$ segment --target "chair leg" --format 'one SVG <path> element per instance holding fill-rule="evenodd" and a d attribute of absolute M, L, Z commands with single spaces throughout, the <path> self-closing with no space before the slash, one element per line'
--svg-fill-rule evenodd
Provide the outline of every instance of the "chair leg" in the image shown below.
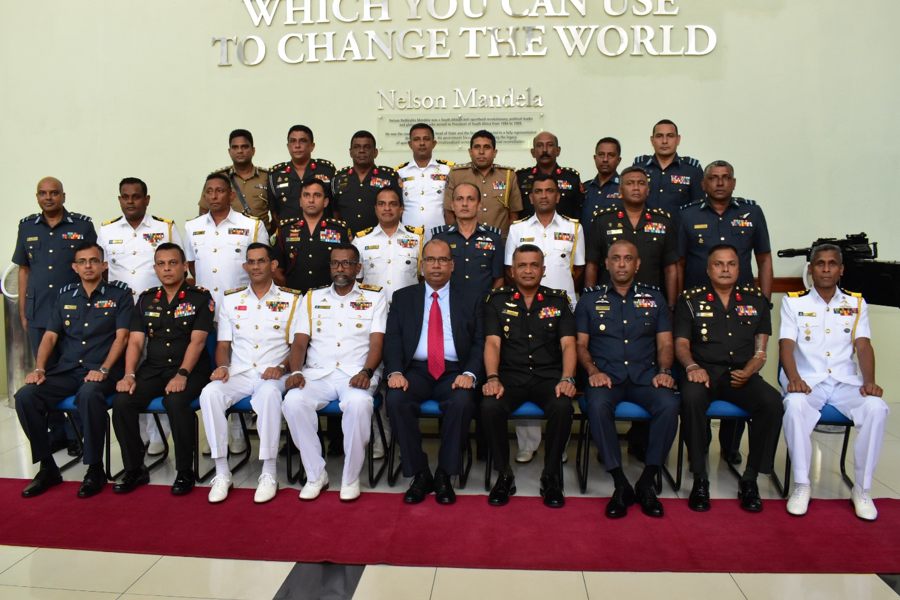
<path fill-rule="evenodd" d="M 582 417 L 577 438 L 576 451 L 576 473 L 578 478 L 579 488 L 582 494 L 586 493 L 587 485 L 588 469 L 590 446 L 589 432 L 590 426 L 589 419 Z"/>
<path fill-rule="evenodd" d="M 200 472 L 200 464 L 199 464 L 201 453 L 199 435 L 199 418 L 196 412 L 194 412 L 194 419 L 193 462 L 195 479 L 199 483 L 206 481 L 215 471 L 215 466 L 213 465 L 210 469 L 203 473 Z"/>
<path fill-rule="evenodd" d="M 459 489 L 464 489 L 466 485 L 473 462 L 473 454 L 471 438 L 467 435 L 466 437 L 465 464 L 463 472 L 459 477 L 458 485 Z"/>
<path fill-rule="evenodd" d="M 854 485 L 854 483 L 848 475 L 846 471 L 846 457 L 848 452 L 850 433 L 852 426 L 848 425 L 845 430 L 840 461 L 840 471 L 843 480 L 848 487 L 852 489 Z"/>
<path fill-rule="evenodd" d="M 294 445 L 289 433 L 288 432 L 286 443 L 286 464 L 287 478 L 289 483 L 298 483 L 304 486 L 307 481 L 305 471 L 303 467 L 302 460 L 299 455 L 299 451 Z M 298 460 L 299 464 L 295 472 L 293 468 L 293 459 L 295 449 L 298 453 Z"/>
<path fill-rule="evenodd" d="M 124 473 L 124 467 L 115 473 L 111 473 L 111 423 L 108 411 L 107 413 L 106 420 L 105 447 L 106 476 L 109 481 L 114 481 Z"/>
<path fill-rule="evenodd" d="M 790 487 L 791 477 L 791 471 L 790 473 L 791 465 L 789 449 L 786 453 L 785 464 L 784 483 L 785 493 L 783 497 L 785 497 L 788 495 L 788 491 Z"/>
<path fill-rule="evenodd" d="M 671 475 L 666 468 L 666 470 L 674 491 L 679 491 L 682 485 L 684 452 L 684 441 L 683 428 L 680 424 L 677 440 L 678 450 L 677 448 L 676 469 L 676 477 L 674 481 L 671 481 Z"/>
<path fill-rule="evenodd" d="M 740 479 L 742 475 L 733 464 L 726 459 L 725 462 L 728 469 L 730 471 L 739 479 Z M 734 435 L 732 439 L 732 448 L 736 440 L 736 435 Z M 720 419 L 720 426 L 726 419 Z M 707 428 L 709 428 L 709 418 L 707 421 Z M 734 419 L 735 421 L 738 419 Z"/>
<path fill-rule="evenodd" d="M 389 486 L 393 487 L 398 480 L 401 469 L 397 456 L 398 451 L 397 438 L 396 434 L 392 436 L 388 449 L 388 470 L 387 481 Z M 395 464 L 397 464 L 396 469 Z"/>
<path fill-rule="evenodd" d="M 61 472 L 66 470 L 79 463 L 83 457 L 83 439 L 80 428 L 77 423 L 72 414 L 68 412 L 64 412 L 65 417 L 74 429 L 79 445 L 79 452 L 77 456 L 73 457 L 58 468 Z"/>
<path fill-rule="evenodd" d="M 377 430 L 381 440 L 383 448 L 387 448 L 387 441 L 381 416 L 379 411 L 375 409 L 374 414 L 375 419 L 373 424 L 370 424 L 370 439 L 367 448 L 367 455 L 369 466 L 369 484 L 372 489 L 377 485 L 384 473 L 387 467 L 387 461 L 383 460 L 377 472 L 374 469 L 374 445 L 373 436 L 375 432 L 375 425 L 377 425 Z"/>

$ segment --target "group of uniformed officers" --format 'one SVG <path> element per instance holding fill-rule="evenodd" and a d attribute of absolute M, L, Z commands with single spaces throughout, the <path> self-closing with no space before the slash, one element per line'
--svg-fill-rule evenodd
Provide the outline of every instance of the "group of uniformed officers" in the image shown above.
<path fill-rule="evenodd" d="M 595 145 L 596 177 L 583 183 L 577 171 L 559 165 L 560 146 L 555 135 L 544 131 L 533 138 L 534 165 L 517 171 L 496 165 L 496 139 L 486 130 L 472 135 L 467 165 L 434 159 L 435 130 L 421 122 L 408 132 L 412 160 L 395 169 L 375 164 L 378 149 L 373 134 L 359 130 L 350 141 L 351 165 L 338 172 L 329 161 L 314 157 L 314 132 L 303 124 L 290 127 L 286 142 L 291 159 L 268 170 L 255 166 L 253 134 L 237 129 L 228 136 L 232 165 L 205 178 L 198 217 L 186 222 L 183 239 L 172 221 L 148 215 L 149 189 L 139 178 L 123 178 L 118 188 L 122 215 L 94 230 L 91 218 L 66 210 L 62 182 L 47 176 L 36 186 L 40 212 L 22 219 L 13 260 L 19 266 L 20 316 L 36 354 L 36 366 L 14 398 L 39 471 L 22 493 L 34 497 L 63 480 L 53 455 L 64 432 L 50 417 L 59 401 L 74 394 L 82 430 L 75 442 L 88 468 L 78 496 L 95 496 L 108 482 L 102 459 L 108 403 L 126 471 L 112 490 L 125 494 L 150 481 L 144 458 L 159 433 L 140 420 L 151 401 L 161 395 L 170 423 L 177 473 L 171 493 L 185 495 L 195 486 L 192 402 L 198 399 L 215 472 L 207 497 L 213 503 L 225 500 L 232 485 L 228 449 L 246 442 L 228 421 L 227 410 L 248 395 L 255 415 L 262 469 L 254 498 L 259 504 L 275 498 L 282 418 L 300 454 L 307 478 L 299 499 L 312 500 L 329 486 L 316 412 L 338 400 L 342 417 L 329 421 L 332 451 L 345 455 L 339 498 L 355 500 L 379 390 L 410 486 L 403 501 L 417 504 L 433 492 L 442 505 L 456 501 L 451 478 L 462 473 L 463 451 L 474 418 L 481 453 L 489 453 L 497 475 L 487 502 L 503 506 L 516 491 L 508 443 L 508 418 L 527 400 L 539 405 L 546 419 L 541 495 L 549 508 L 565 505 L 561 476 L 578 388 L 594 442 L 616 488 L 605 509 L 609 518 L 622 518 L 633 503 L 652 518 L 664 515 L 654 484 L 682 422 L 693 480 L 688 506 L 695 511 L 710 510 L 707 408 L 713 399 L 728 400 L 749 413 L 749 451 L 738 491 L 742 509 L 762 511 L 757 475 L 771 472 L 783 422 L 795 483 L 786 510 L 802 516 L 810 500 L 811 434 L 823 405 L 831 404 L 856 424 L 856 483 L 850 495 L 857 517 L 873 521 L 878 514 L 869 494 L 888 412 L 875 373 L 865 300 L 838 287 L 843 268 L 840 248 L 827 245 L 812 249 L 809 268 L 813 287 L 784 298 L 779 339 L 783 395 L 758 375 L 767 359 L 773 272 L 766 221 L 757 203 L 733 196 L 736 181 L 732 165 L 718 159 L 702 170 L 697 160 L 676 153 L 681 138 L 674 122 L 662 119 L 651 130 L 653 151 L 620 172 L 621 144 L 607 136 Z M 633 486 L 624 475 L 615 420 L 616 405 L 628 399 L 650 413 L 649 425 L 629 432 L 629 449 L 646 465 Z M 423 451 L 418 416 L 423 401 L 436 400 L 441 410 L 440 449 L 434 471 Z M 517 426 L 518 463 L 532 460 L 541 440 L 540 421 Z M 742 427 L 722 425 L 722 458 L 739 464 Z M 214 359 L 206 349 L 210 334 L 216 339 Z M 759 285 L 754 285 L 751 258 L 756 261 Z"/>

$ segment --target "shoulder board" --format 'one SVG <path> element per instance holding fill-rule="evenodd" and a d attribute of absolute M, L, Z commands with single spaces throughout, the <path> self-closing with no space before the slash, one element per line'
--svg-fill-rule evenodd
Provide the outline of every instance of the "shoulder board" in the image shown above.
<path fill-rule="evenodd" d="M 562 171 L 574 173 L 576 175 L 580 177 L 580 173 L 576 169 L 569 167 L 560 167 Z"/>
<path fill-rule="evenodd" d="M 671 219 L 671 214 L 667 211 L 661 208 L 651 208 L 650 212 L 664 216 L 669 219 Z"/>
<path fill-rule="evenodd" d="M 70 283 L 60 288 L 59 293 L 60 294 L 76 289 L 79 285 L 78 283 Z"/>
<path fill-rule="evenodd" d="M 682 292 L 682 296 L 689 298 L 698 295 L 702 293 L 707 293 L 708 291 L 707 286 L 701 286 L 690 289 L 687 289 Z"/>
<path fill-rule="evenodd" d="M 644 288 L 645 289 L 649 289 L 657 291 L 661 291 L 660 287 L 656 285 L 648 284 L 646 283 L 636 282 L 636 287 Z"/>
<path fill-rule="evenodd" d="M 146 289 L 142 291 L 139 295 L 139 297 L 142 297 L 148 294 L 152 294 L 157 292 L 158 290 L 162 289 L 162 286 L 155 286 Z M 189 289 L 194 286 L 188 286 Z"/>
<path fill-rule="evenodd" d="M 687 156 L 683 156 L 679 158 L 681 158 L 690 165 L 698 168 L 702 168 L 701 164 L 697 159 Z"/>
<path fill-rule="evenodd" d="M 757 203 L 755 200 L 742 198 L 738 197 L 733 199 L 739 204 L 750 205 L 756 205 Z"/>
<path fill-rule="evenodd" d="M 376 165 L 375 169 L 376 168 L 380 170 L 385 171 L 389 173 L 395 173 L 395 171 L 392 167 L 381 165 Z"/>
<path fill-rule="evenodd" d="M 272 166 L 269 170 L 269 171 L 274 172 L 282 170 L 287 166 L 290 164 L 288 160 L 284 162 L 278 163 Z"/>
<path fill-rule="evenodd" d="M 500 229 L 494 226 L 482 224 L 479 224 L 477 228 L 479 230 L 487 231 L 498 235 L 502 235 Z"/>
<path fill-rule="evenodd" d="M 855 292 L 847 290 L 843 288 L 840 288 L 843 293 L 847 295 L 849 295 L 856 298 L 862 298 L 862 294 L 858 292 Z"/>
<path fill-rule="evenodd" d="M 531 216 L 527 216 L 520 219 L 516 220 L 511 223 L 515 224 L 520 223 L 527 221 L 530 217 Z"/>
<path fill-rule="evenodd" d="M 36 219 L 40 216 L 38 213 L 34 213 L 21 219 L 19 223 L 24 223 L 28 221 L 32 221 Z"/>
<path fill-rule="evenodd" d="M 505 166 L 499 165 L 494 165 L 494 168 L 500 170 L 504 170 L 516 172 L 516 170 L 512 167 Z"/>
<path fill-rule="evenodd" d="M 346 228 L 348 226 L 347 225 L 346 221 L 332 217 L 324 220 L 328 223 L 333 223 L 341 226 Z"/>
<path fill-rule="evenodd" d="M 231 165 L 229 165 L 215 170 L 210 173 L 211 174 L 225 173 L 226 172 L 231 168 Z"/>
<path fill-rule="evenodd" d="M 585 294 L 593 292 L 604 292 L 608 291 L 608 286 L 604 285 L 599 285 L 599 284 L 589 288 L 584 288 L 582 294 Z"/>
<path fill-rule="evenodd" d="M 651 160 L 652 156 L 650 155 L 641 155 L 634 158 L 633 165 L 639 165 L 645 163 L 650 160 Z"/>
<path fill-rule="evenodd" d="M 571 222 L 580 224 L 580 220 L 578 218 L 574 218 L 564 215 L 559 215 L 561 216 L 565 219 Z"/>
<path fill-rule="evenodd" d="M 404 225 L 404 228 L 409 232 L 418 235 L 424 235 L 424 227 L 408 225 Z"/>
<path fill-rule="evenodd" d="M 497 295 L 514 293 L 514 289 L 510 286 L 501 286 L 501 287 L 490 290 L 488 298 Z"/>
<path fill-rule="evenodd" d="M 286 287 L 278 286 L 278 289 L 284 292 L 299 296 L 300 295 L 302 295 L 302 291 L 291 288 Z"/>
<path fill-rule="evenodd" d="M 374 227 L 370 227 L 365 229 L 364 229 L 354 234 L 354 237 L 358 238 L 366 235 L 370 233 L 374 230 Z"/>
<path fill-rule="evenodd" d="M 252 215 L 245 214 L 241 213 L 242 215 L 250 219 L 255 221 L 259 221 L 260 220 L 259 218 Z"/>
<path fill-rule="evenodd" d="M 206 288 L 202 286 L 196 285 L 188 285 L 187 288 L 191 290 L 196 291 L 203 293 L 210 294 L 210 291 Z"/>
<path fill-rule="evenodd" d="M 788 296 L 794 298 L 802 297 L 808 295 L 811 291 L 807 289 L 806 290 L 798 291 L 788 292 Z"/>
<path fill-rule="evenodd" d="M 151 214 L 151 218 L 155 220 L 169 224 L 172 224 L 174 221 L 170 219 L 162 218 Z"/>
<path fill-rule="evenodd" d="M 432 236 L 448 231 L 451 226 L 444 224 L 446 225 L 442 225 L 432 228 L 430 232 Z"/>
<path fill-rule="evenodd" d="M 566 291 L 559 289 L 545 288 L 546 293 L 551 296 L 561 297 L 568 301 L 568 295 Z"/>
<path fill-rule="evenodd" d="M 81 220 L 83 221 L 90 222 L 92 221 L 91 217 L 80 213 L 71 212 L 73 213 L 68 213 L 75 219 Z"/>
<path fill-rule="evenodd" d="M 241 286 L 243 287 L 233 288 L 225 291 L 224 293 L 226 296 L 246 290 L 248 286 Z"/>
<path fill-rule="evenodd" d="M 467 163 L 456 164 L 451 167 L 451 170 L 458 170 L 467 169 L 472 167 L 472 163 L 471 162 Z"/>
<path fill-rule="evenodd" d="M 436 162 L 451 167 L 455 166 L 456 163 L 454 161 L 439 159 L 437 159 Z"/>
<path fill-rule="evenodd" d="M 289 217 L 291 218 L 286 218 L 279 220 L 278 225 L 280 226 L 289 225 L 302 219 L 302 217 Z"/>
<path fill-rule="evenodd" d="M 120 215 L 119 217 L 102 222 L 102 226 L 104 226 L 109 225 L 118 221 L 122 219 L 124 215 Z"/>
<path fill-rule="evenodd" d="M 108 285 L 119 288 L 123 289 L 128 290 L 130 289 L 127 283 L 118 280 L 108 281 Z"/>
<path fill-rule="evenodd" d="M 614 212 L 622 209 L 616 206 L 609 206 L 596 211 L 594 211 L 594 216 L 598 216 L 607 213 Z"/>
<path fill-rule="evenodd" d="M 269 169 L 264 167 L 255 167 L 262 173 L 263 173 L 267 174 L 269 171 Z"/>
<path fill-rule="evenodd" d="M 326 284 L 328 285 L 324 285 L 310 288 L 307 292 L 307 296 L 311 293 L 316 291 L 325 290 L 326 290 L 331 287 L 331 284 Z"/>
<path fill-rule="evenodd" d="M 406 161 L 396 167 L 395 166 L 395 170 L 399 170 L 409 165 L 411 163 L 408 161 Z"/>
<path fill-rule="evenodd" d="M 696 206 L 700 206 L 704 201 L 705 200 L 697 200 L 684 204 L 679 207 L 680 211 L 690 207 Z"/>
<path fill-rule="evenodd" d="M 531 171 L 532 167 L 525 167 L 518 169 L 515 171 L 517 175 L 522 174 L 526 174 Z"/>
<path fill-rule="evenodd" d="M 375 285 L 366 283 L 360 283 L 359 288 L 364 290 L 376 292 L 380 292 L 383 288 L 380 286 Z"/>
<path fill-rule="evenodd" d="M 321 164 L 323 164 L 331 167 L 334 168 L 334 164 L 330 161 L 326 159 L 316 158 L 311 158 L 310 162 L 315 162 Z"/>
<path fill-rule="evenodd" d="M 744 292 L 756 295 L 762 297 L 764 297 L 762 290 L 758 287 L 754 285 L 744 285 L 739 287 L 739 289 Z"/>
<path fill-rule="evenodd" d="M 336 175 L 345 175 L 349 173 L 352 168 L 352 166 L 347 166 L 337 170 Z"/>

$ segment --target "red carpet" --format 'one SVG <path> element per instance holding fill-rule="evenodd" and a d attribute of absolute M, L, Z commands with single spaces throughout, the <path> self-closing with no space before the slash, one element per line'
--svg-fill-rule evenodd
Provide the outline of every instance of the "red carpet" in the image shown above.
<path fill-rule="evenodd" d="M 125 497 L 114 496 L 110 487 L 88 501 L 76 498 L 77 483 L 69 482 L 29 501 L 18 496 L 26 481 L 0 478 L 0 544 L 239 559 L 488 568 L 623 571 L 720 572 L 787 572 L 900 573 L 900 500 L 878 499 L 879 520 L 873 524 L 857 520 L 847 500 L 813 500 L 808 516 L 794 519 L 784 511 L 784 501 L 766 501 L 762 515 L 742 513 L 736 500 L 716 500 L 709 514 L 692 513 L 683 500 L 664 500 L 666 517 L 656 521 L 633 509 L 624 520 L 610 521 L 602 515 L 605 500 L 572 496 L 562 510 L 545 509 L 537 497 L 514 497 L 506 508 L 489 508 L 484 496 L 459 496 L 455 506 L 440 507 L 431 499 L 413 508 L 403 504 L 400 494 L 366 493 L 354 504 L 341 504 L 333 491 L 311 503 L 300 503 L 295 489 L 284 489 L 273 502 L 258 507 L 252 503 L 253 489 L 235 489 L 224 504 L 208 505 L 205 487 L 184 498 L 172 498 L 166 486 L 149 486 Z"/>

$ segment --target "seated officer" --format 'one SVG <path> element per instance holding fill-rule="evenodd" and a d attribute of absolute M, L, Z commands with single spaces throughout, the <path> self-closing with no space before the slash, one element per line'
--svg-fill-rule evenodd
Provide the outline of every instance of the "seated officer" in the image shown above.
<path fill-rule="evenodd" d="M 888 407 L 881 398 L 883 391 L 875 382 L 875 355 L 871 344 L 867 305 L 861 295 L 839 289 L 838 283 L 843 274 L 842 252 L 837 245 L 823 244 L 813 248 L 808 268 L 814 287 L 803 292 L 793 292 L 783 299 L 781 311 L 780 356 L 783 369 L 781 383 L 787 394 L 784 400 L 784 427 L 795 483 L 787 505 L 788 513 L 799 516 L 806 513 L 810 497 L 809 471 L 812 452 L 811 435 L 825 404 L 831 404 L 858 427 L 854 448 L 856 482 L 851 492 L 851 500 L 857 516 L 864 520 L 876 520 L 877 511 L 869 493 L 882 444 Z M 853 360 L 854 352 L 859 362 Z"/>
<path fill-rule="evenodd" d="M 674 439 L 678 425 L 679 402 L 675 395 L 671 368 L 674 358 L 670 316 L 665 298 L 656 287 L 635 283 L 634 276 L 640 265 L 637 248 L 631 241 L 619 240 L 610 245 L 605 263 L 612 283 L 598 286 L 582 295 L 575 310 L 579 362 L 587 372 L 589 386 L 585 391 L 588 415 L 594 440 L 601 452 L 604 464 L 614 480 L 615 491 L 606 508 L 606 515 L 611 518 L 625 517 L 628 506 L 638 501 L 645 515 L 663 517 L 663 507 L 656 497 L 655 480 Z M 615 408 L 624 399 L 640 405 L 651 414 L 645 468 L 633 490 L 621 467 L 621 456 L 615 424 Z"/>
<path fill-rule="evenodd" d="M 709 486 L 706 463 L 709 441 L 706 412 L 713 399 L 722 399 L 732 403 L 751 414 L 748 461 L 739 484 L 740 507 L 750 512 L 761 512 L 762 504 L 757 484 L 757 474 L 771 472 L 780 432 L 782 410 L 780 394 L 758 374 L 766 362 L 766 347 L 771 330 L 768 302 L 758 287 L 738 286 L 738 254 L 733 246 L 722 244 L 710 248 L 707 271 L 711 284 L 687 290 L 680 297 L 676 308 L 674 329 L 676 357 L 687 372 L 681 385 L 683 426 L 694 483 L 689 499 L 690 509 L 703 512 L 710 509 Z"/>
<path fill-rule="evenodd" d="M 200 404 L 206 433 L 216 471 L 208 497 L 210 504 L 225 501 L 233 484 L 228 461 L 228 429 L 226 415 L 228 408 L 247 396 L 251 396 L 251 406 L 257 417 L 256 425 L 259 438 L 259 458 L 263 464 L 253 502 L 263 503 L 273 499 L 277 493 L 276 464 L 281 428 L 281 408 L 288 368 L 289 341 L 296 330 L 300 294 L 293 290 L 276 286 L 273 279 L 277 264 L 270 247 L 261 243 L 252 243 L 247 248 L 244 268 L 250 279 L 250 286 L 228 290 L 219 309 L 215 368 L 210 376 L 211 382 L 201 391 Z"/>
<path fill-rule="evenodd" d="M 489 504 L 496 506 L 505 505 L 516 490 L 514 476 L 509 464 L 508 416 L 525 402 L 530 401 L 541 407 L 547 417 L 545 462 L 541 482 L 541 493 L 547 506 L 557 508 L 564 505 L 560 471 L 563 453 L 570 433 L 573 412 L 572 399 L 576 391 L 574 376 L 577 361 L 575 345 L 576 327 L 565 291 L 549 289 L 540 285 L 545 269 L 541 248 L 531 244 L 522 244 L 513 252 L 511 270 L 515 285 L 492 290 L 484 307 L 485 350 L 484 355 L 486 382 L 482 388 L 483 398 L 481 412 L 485 432 L 499 476 L 489 495 Z"/>
<path fill-rule="evenodd" d="M 120 282 L 104 282 L 102 278 L 107 268 L 101 247 L 94 242 L 83 242 L 75 251 L 72 266 L 80 281 L 62 287 L 48 316 L 47 326 L 38 350 L 35 370 L 26 376 L 26 384 L 15 393 L 16 409 L 22 427 L 31 444 L 33 462 L 40 463 L 40 470 L 22 492 L 23 497 L 35 497 L 63 480 L 52 456 L 47 428 L 47 413 L 61 400 L 73 394 L 80 413 L 84 438 L 83 463 L 89 466 L 77 496 L 84 498 L 101 492 L 106 482 L 102 461 L 103 447 L 107 424 L 107 396 L 113 392 L 122 370 L 120 359 L 126 346 L 133 305 L 130 288 Z M 56 364 L 47 365 L 55 349 L 59 350 Z"/>
<path fill-rule="evenodd" d="M 190 405 L 209 381 L 210 363 L 206 345 L 208 333 L 213 329 L 214 301 L 207 290 L 186 283 L 187 265 L 185 255 L 180 246 L 169 242 L 158 245 L 154 253 L 154 270 L 161 286 L 149 288 L 140 295 L 131 322 L 131 331 L 125 358 L 125 376 L 116 384 L 117 393 L 113 405 L 113 423 L 121 449 L 125 473 L 123 480 L 113 487 L 115 493 L 126 493 L 149 482 L 149 473 L 144 465 L 144 446 L 140 433 L 139 416 L 154 398 L 163 396 L 163 404 L 170 419 L 175 454 L 176 478 L 171 490 L 174 495 L 188 494 L 194 487 L 193 461 L 194 411 Z M 138 369 L 146 343 L 146 358 Z"/>
<path fill-rule="evenodd" d="M 414 478 L 403 500 L 409 504 L 420 503 L 433 490 L 439 504 L 453 504 L 456 498 L 449 477 L 462 473 L 462 450 L 475 408 L 476 383 L 483 364 L 482 291 L 469 290 L 451 280 L 451 273 L 456 268 L 450 245 L 446 240 L 436 237 L 425 245 L 423 260 L 424 283 L 397 290 L 390 310 L 385 343 L 385 369 L 389 380 L 386 401 L 400 449 L 404 476 Z M 438 401 L 442 416 L 440 432 L 441 439 L 437 468 L 432 476 L 427 456 L 422 449 L 418 419 L 421 403 L 430 399 Z M 464 184 L 456 189 L 470 187 Z"/>
<path fill-rule="evenodd" d="M 381 362 L 387 309 L 387 302 L 381 287 L 355 282 L 361 268 L 359 250 L 351 244 L 341 244 L 331 251 L 330 265 L 332 285 L 309 291 L 301 305 L 291 348 L 290 364 L 292 372 L 286 383 L 287 392 L 282 409 L 293 441 L 299 450 L 307 478 L 299 497 L 303 500 L 314 500 L 329 483 L 318 435 L 318 411 L 334 400 L 339 400 L 345 457 L 340 497 L 344 501 L 355 501 L 360 495 L 359 477 L 365 458 L 365 450 L 369 441 L 374 403 L 373 395 L 380 379 L 379 366 Z"/>

